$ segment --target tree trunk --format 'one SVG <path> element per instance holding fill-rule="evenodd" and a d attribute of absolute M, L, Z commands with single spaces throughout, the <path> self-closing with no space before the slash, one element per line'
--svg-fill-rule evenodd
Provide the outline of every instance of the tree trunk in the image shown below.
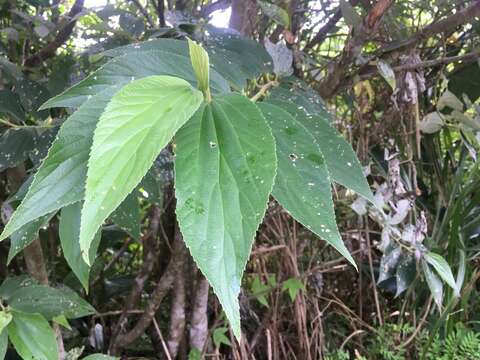
<path fill-rule="evenodd" d="M 254 0 L 232 0 L 232 9 L 229 27 L 238 31 L 243 35 L 249 37 L 253 35 L 256 19 L 256 4 Z"/>

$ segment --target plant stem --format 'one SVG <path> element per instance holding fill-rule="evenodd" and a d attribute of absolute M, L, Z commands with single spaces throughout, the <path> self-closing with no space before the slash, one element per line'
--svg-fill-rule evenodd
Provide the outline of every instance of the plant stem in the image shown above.
<path fill-rule="evenodd" d="M 279 85 L 278 81 L 274 80 L 272 80 L 262 86 L 260 89 L 251 99 L 254 102 L 258 101 L 261 98 L 265 95 L 266 95 L 267 91 L 271 88 Z"/>

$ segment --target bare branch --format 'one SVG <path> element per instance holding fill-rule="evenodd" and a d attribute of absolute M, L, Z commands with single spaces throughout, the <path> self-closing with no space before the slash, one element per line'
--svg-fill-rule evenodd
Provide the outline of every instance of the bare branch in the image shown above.
<path fill-rule="evenodd" d="M 338 61 L 333 62 L 329 67 L 330 70 L 327 74 L 322 82 L 318 85 L 316 87 L 321 96 L 325 98 L 328 98 L 334 95 L 337 91 L 343 80 L 348 69 L 354 62 L 361 52 L 364 44 L 373 37 L 378 28 L 381 19 L 390 6 L 393 4 L 394 0 L 379 0 L 373 7 L 364 19 L 362 24 L 355 31 L 352 37 L 348 40 Z"/>
<path fill-rule="evenodd" d="M 143 248 L 143 260 L 141 268 L 135 279 L 134 285 L 132 288 L 123 310 L 123 314 L 119 317 L 111 338 L 111 344 L 117 343 L 116 339 L 119 334 L 120 333 L 128 315 L 128 311 L 133 309 L 137 306 L 146 283 L 151 274 L 156 262 L 157 256 L 155 249 L 156 238 L 158 233 L 161 213 L 160 207 L 154 206 L 152 213 L 149 232 L 142 238 Z"/>
<path fill-rule="evenodd" d="M 175 285 L 172 291 L 169 331 L 169 337 L 167 343 L 170 354 L 173 358 L 176 358 L 185 332 L 186 318 L 185 312 L 186 294 L 185 286 L 186 260 L 188 256 L 185 246 L 182 250 L 181 261 L 182 263 L 178 265 L 175 276 Z"/>
<path fill-rule="evenodd" d="M 416 33 L 406 40 L 387 46 L 382 49 L 383 54 L 394 50 L 398 50 L 414 46 L 416 44 L 437 34 L 447 32 L 469 22 L 480 15 L 480 0 L 476 0 L 469 6 L 446 18 L 437 22 L 431 24 Z"/>
<path fill-rule="evenodd" d="M 196 348 L 201 351 L 205 345 L 208 335 L 208 324 L 207 311 L 209 288 L 209 284 L 205 277 L 199 273 L 196 283 L 195 299 L 194 302 L 191 317 L 190 332 L 189 337 L 191 348 Z"/>
<path fill-rule="evenodd" d="M 156 9 L 159 21 L 159 25 L 160 27 L 164 27 L 166 26 L 165 15 L 165 7 L 164 0 L 158 0 L 156 4 Z M 154 2 L 155 4 L 155 1 L 153 0 Z"/>
<path fill-rule="evenodd" d="M 475 51 L 470 53 L 462 55 L 447 57 L 425 61 L 420 63 L 414 64 L 401 65 L 392 67 L 392 70 L 395 72 L 414 71 L 413 70 L 429 68 L 444 65 L 450 64 L 456 62 L 462 62 L 462 64 L 468 64 L 480 59 L 480 51 Z M 363 80 L 367 80 L 372 78 L 378 75 L 378 69 L 375 67 L 370 67 L 369 70 L 359 74 L 358 79 Z M 354 82 L 352 75 L 342 82 L 341 89 L 351 87 Z"/>
<path fill-rule="evenodd" d="M 131 0 L 135 5 L 141 13 L 146 19 L 148 23 L 151 27 L 155 27 L 155 24 L 153 20 L 147 10 L 143 7 L 139 1 L 140 0 Z"/>
<path fill-rule="evenodd" d="M 174 281 L 176 272 L 182 261 L 183 248 L 185 247 L 181 234 L 177 227 L 175 234 L 175 238 L 173 245 L 171 258 L 164 272 L 158 281 L 143 314 L 138 320 L 135 326 L 130 331 L 125 334 L 121 334 L 116 338 L 115 343 L 111 345 L 112 353 L 116 353 L 118 348 L 127 346 L 133 342 L 141 336 L 151 324 L 156 313 L 166 295 L 170 289 Z"/>
<path fill-rule="evenodd" d="M 84 4 L 84 0 L 76 0 L 66 18 L 66 24 L 59 30 L 54 39 L 38 52 L 30 56 L 25 60 L 24 65 L 27 67 L 33 67 L 38 65 L 42 62 L 54 56 L 57 49 L 67 41 L 71 35 L 74 27 L 76 23 L 76 17 L 83 9 Z"/>
<path fill-rule="evenodd" d="M 328 34 L 332 31 L 338 22 L 342 17 L 342 13 L 340 7 L 334 12 L 334 14 L 327 22 L 315 35 L 305 46 L 303 50 L 306 51 L 311 49 L 318 44 L 322 43 L 326 38 Z M 358 2 L 358 0 L 351 0 L 350 3 L 354 7 Z"/>

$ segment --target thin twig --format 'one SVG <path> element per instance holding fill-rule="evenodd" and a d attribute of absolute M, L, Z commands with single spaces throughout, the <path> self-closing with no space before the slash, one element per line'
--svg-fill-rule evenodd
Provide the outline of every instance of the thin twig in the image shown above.
<path fill-rule="evenodd" d="M 371 251 L 371 244 L 368 223 L 368 218 L 366 218 L 365 223 L 365 236 L 367 241 L 368 251 L 368 256 L 370 272 L 374 297 L 375 305 L 380 326 L 383 326 L 383 322 L 378 293 L 373 266 L 373 261 Z"/>
<path fill-rule="evenodd" d="M 251 99 L 252 102 L 256 102 L 257 101 L 265 95 L 270 88 L 280 85 L 279 84 L 276 80 L 272 80 L 274 81 L 270 81 L 262 86 L 260 89 Z"/>
<path fill-rule="evenodd" d="M 408 339 L 404 342 L 395 348 L 398 349 L 396 350 L 407 347 L 416 337 L 423 327 L 424 326 L 431 307 L 433 297 L 431 296 L 430 295 L 427 305 L 426 309 L 418 325 L 414 331 Z"/>
<path fill-rule="evenodd" d="M 169 351 L 162 334 L 155 317 L 154 316 L 152 320 L 156 331 L 161 341 L 162 345 L 163 348 L 168 360 L 172 360 Z"/>
<path fill-rule="evenodd" d="M 84 0 L 76 0 L 67 16 L 65 17 L 66 22 L 64 26 L 58 31 L 54 39 L 50 42 L 43 48 L 34 54 L 25 59 L 24 64 L 27 67 L 33 67 L 38 65 L 42 62 L 52 57 L 56 54 L 56 50 L 68 40 L 72 33 L 78 17 L 81 13 L 83 9 L 84 5 Z"/>
<path fill-rule="evenodd" d="M 140 0 L 131 0 L 139 10 L 146 19 L 149 25 L 153 28 L 155 27 L 155 24 L 152 19 L 150 15 L 147 10 L 143 7 L 139 1 Z"/>

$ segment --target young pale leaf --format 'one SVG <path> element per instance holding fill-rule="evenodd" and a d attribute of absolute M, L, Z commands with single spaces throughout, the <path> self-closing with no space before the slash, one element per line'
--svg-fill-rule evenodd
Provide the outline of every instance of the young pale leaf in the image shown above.
<path fill-rule="evenodd" d="M 97 94 L 109 88 L 127 84 L 135 80 L 155 75 L 167 75 L 179 77 L 187 81 L 192 84 L 196 84 L 196 80 L 190 60 L 188 56 L 181 56 L 173 53 L 162 51 L 144 51 L 129 53 L 111 60 L 99 69 L 80 82 L 59 95 L 49 100 L 42 105 L 42 109 L 54 107 L 76 107 L 84 103 L 88 98 Z M 228 84 L 225 79 L 212 69 L 210 76 L 212 91 L 216 93 L 230 92 Z"/>
<path fill-rule="evenodd" d="M 88 254 L 90 246 L 101 224 L 121 203 L 138 184 L 146 173 L 159 153 L 168 143 L 180 127 L 187 122 L 202 102 L 202 94 L 183 79 L 167 76 L 151 76 L 130 83 L 115 94 L 102 115 L 95 130 L 89 161 L 85 191 L 85 201 L 82 209 L 80 233 L 80 247 L 85 261 L 89 262 Z"/>
<path fill-rule="evenodd" d="M 52 318 L 52 321 L 60 325 L 69 330 L 72 330 L 70 325 L 68 322 L 67 318 L 63 315 L 59 315 Z"/>
<path fill-rule="evenodd" d="M 269 100 L 268 102 L 276 105 L 293 115 L 298 122 L 301 123 L 314 138 L 322 153 L 329 173 L 334 181 L 354 191 L 368 200 L 374 204 L 374 198 L 362 170 L 361 164 L 351 146 L 328 122 L 329 113 L 325 113 L 325 116 L 306 115 L 305 112 L 299 109 L 294 105 L 284 102 Z"/>
<path fill-rule="evenodd" d="M 325 160 L 314 136 L 302 124 L 299 120 L 277 106 L 266 103 L 260 103 L 259 106 L 272 129 L 276 142 L 276 147 L 278 162 L 278 172 L 273 190 L 273 195 L 282 206 L 297 220 L 310 230 L 329 243 L 355 266 L 354 261 L 344 244 L 339 233 L 336 223 L 331 191 L 331 183 Z"/>
<path fill-rule="evenodd" d="M 209 102 L 211 101 L 211 97 L 209 85 L 209 55 L 201 45 L 189 39 L 188 40 L 190 57 L 193 69 L 196 77 L 199 90 L 204 94 L 205 101 Z"/>
<path fill-rule="evenodd" d="M 436 304 L 440 310 L 442 309 L 443 295 L 443 285 L 441 281 L 436 274 L 432 271 L 430 267 L 426 261 L 421 261 L 423 272 L 425 276 L 426 281 L 434 300 Z"/>
<path fill-rule="evenodd" d="M 74 273 L 81 283 L 84 288 L 88 291 L 88 283 L 90 268 L 84 260 L 81 254 L 79 239 L 81 216 L 82 202 L 77 202 L 62 208 L 59 225 L 59 235 L 63 253 L 65 259 Z M 92 264 L 96 256 L 96 254 L 101 238 L 101 231 L 99 230 L 96 234 L 89 250 L 89 263 Z"/>
<path fill-rule="evenodd" d="M 443 257 L 435 253 L 429 252 L 424 255 L 425 260 L 435 269 L 440 277 L 454 290 L 455 296 L 459 296 L 459 290 L 456 284 L 453 274 L 449 265 Z"/>
<path fill-rule="evenodd" d="M 54 332 L 45 318 L 39 314 L 29 314 L 16 311 L 12 311 L 13 319 L 8 326 L 8 335 L 18 354 L 24 359 L 53 360 L 58 360 L 58 354 L 57 343 Z"/>
<path fill-rule="evenodd" d="M 465 279 L 466 265 L 466 260 L 465 251 L 463 250 L 459 250 L 459 254 L 458 269 L 456 280 L 456 285 L 458 289 L 461 289 Z"/>
<path fill-rule="evenodd" d="M 0 333 L 4 330 L 11 321 L 12 319 L 12 315 L 10 312 L 4 311 L 0 311 Z"/>
<path fill-rule="evenodd" d="M 112 95 L 119 89 L 111 88 L 89 100 L 65 121 L 49 151 L 48 155 L 39 168 L 24 198 L 5 227 L 0 237 L 0 241 L 5 239 L 14 232 L 30 222 L 65 206 L 74 203 L 83 199 L 89 152 L 92 142 L 93 134 L 97 121 Z"/>
<path fill-rule="evenodd" d="M 49 320 L 59 315 L 63 315 L 67 318 L 80 318 L 95 313 L 95 309 L 73 291 L 54 288 L 42 285 L 31 285 L 33 286 L 23 287 L 17 290 L 13 293 L 9 302 L 9 306 L 14 310 L 29 313 L 39 313 Z"/>
<path fill-rule="evenodd" d="M 3 329 L 5 330 L 0 330 L 0 359 L 5 359 L 6 351 L 7 353 L 8 343 L 8 334 L 7 329 Z"/>
<path fill-rule="evenodd" d="M 177 216 L 184 239 L 195 261 L 212 286 L 219 299 L 237 337 L 241 335 L 238 298 L 242 275 L 251 250 L 251 246 L 258 226 L 265 212 L 269 195 L 273 185 L 276 168 L 275 146 L 273 136 L 260 111 L 249 99 L 239 95 L 224 95 L 201 107 L 194 116 L 178 133 L 176 139 L 175 177 L 177 204 Z"/>

